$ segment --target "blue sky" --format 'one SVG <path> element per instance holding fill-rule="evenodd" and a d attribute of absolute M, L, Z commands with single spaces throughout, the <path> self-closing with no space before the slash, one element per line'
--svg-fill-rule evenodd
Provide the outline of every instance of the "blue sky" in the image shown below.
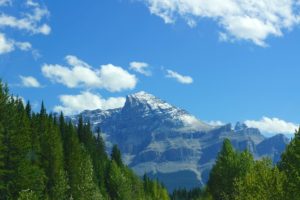
<path fill-rule="evenodd" d="M 30 101 L 37 108 L 43 99 L 49 110 L 62 110 L 70 114 L 76 113 L 84 109 L 100 108 L 105 109 L 121 106 L 126 95 L 144 90 L 190 112 L 206 122 L 215 121 L 226 122 L 246 121 L 249 125 L 260 128 L 269 133 L 276 132 L 292 133 L 300 120 L 300 96 L 299 92 L 300 82 L 300 56 L 300 23 L 299 0 L 267 0 L 250 4 L 246 1 L 228 0 L 217 0 L 206 2 L 195 0 L 100 0 L 95 0 L 64 2 L 60 1 L 0 0 L 0 77 L 10 85 L 10 91 Z"/>

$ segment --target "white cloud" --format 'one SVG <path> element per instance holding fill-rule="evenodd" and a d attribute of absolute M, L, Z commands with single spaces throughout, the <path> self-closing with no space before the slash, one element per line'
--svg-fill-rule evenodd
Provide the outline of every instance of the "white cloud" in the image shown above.
<path fill-rule="evenodd" d="M 51 28 L 46 24 L 40 24 L 41 20 L 46 17 L 49 16 L 49 11 L 45 8 L 43 8 L 39 6 L 35 6 L 32 13 L 25 13 L 22 18 L 18 18 L 14 16 L 3 13 L 0 14 L 0 28 L 11 28 L 20 30 L 24 30 L 34 34 L 42 34 L 47 35 L 51 32 Z"/>
<path fill-rule="evenodd" d="M 0 12 L 0 27 L 2 34 L 0 31 L 0 54 L 3 54 L 11 52 L 17 49 L 19 49 L 23 51 L 27 51 L 32 49 L 32 45 L 28 42 L 24 42 L 16 41 L 13 39 L 5 36 L 4 32 L 8 29 L 21 32 L 30 33 L 30 35 L 35 34 L 39 34 L 48 35 L 51 31 L 51 27 L 47 24 L 42 22 L 43 19 L 47 18 L 50 14 L 46 7 L 43 7 L 38 3 L 31 0 L 24 1 L 26 6 L 24 10 L 22 9 L 18 12 L 13 15 L 11 15 L 5 12 Z M 12 6 L 14 1 L 8 0 L 0 0 L 0 6 Z M 19 17 L 15 15 L 20 15 Z"/>
<path fill-rule="evenodd" d="M 125 98 L 123 97 L 111 97 L 107 99 L 102 98 L 100 94 L 94 94 L 87 91 L 86 91 L 76 95 L 61 95 L 59 98 L 62 105 L 56 106 L 54 107 L 54 111 L 57 112 L 61 112 L 61 111 L 66 115 L 70 115 L 77 114 L 85 110 L 91 110 L 100 109 L 104 110 L 118 108 L 123 107 L 125 102 Z"/>
<path fill-rule="evenodd" d="M 4 34 L 0 33 L 0 55 L 3 54 L 8 53 L 14 50 L 14 42 L 10 40 L 7 39 Z"/>
<path fill-rule="evenodd" d="M 218 120 L 214 121 L 215 120 L 206 122 L 207 123 L 210 125 L 215 126 L 221 126 L 225 125 L 225 123 L 221 121 Z"/>
<path fill-rule="evenodd" d="M 26 4 L 29 6 L 36 7 L 40 6 L 39 5 L 38 3 L 33 1 L 34 0 L 27 0 Z"/>
<path fill-rule="evenodd" d="M 85 62 L 79 59 L 75 56 L 71 55 L 67 55 L 65 58 L 68 64 L 74 67 L 78 66 L 79 67 L 91 68 L 92 67 Z"/>
<path fill-rule="evenodd" d="M 291 122 L 287 122 L 281 119 L 275 118 L 261 117 L 263 118 L 257 121 L 255 120 L 246 120 L 245 123 L 248 127 L 258 128 L 261 132 L 266 133 L 274 133 L 293 134 L 299 127 L 299 125 Z"/>
<path fill-rule="evenodd" d="M 180 83 L 185 84 L 189 84 L 193 83 L 193 81 L 192 77 L 188 76 L 185 76 L 180 74 L 176 72 L 171 70 L 167 70 L 167 74 L 166 77 L 168 78 L 172 78 L 176 80 Z"/>
<path fill-rule="evenodd" d="M 146 76 L 151 76 L 151 71 L 148 70 L 149 66 L 149 64 L 144 62 L 139 62 L 133 61 L 135 62 L 131 62 L 130 65 L 130 69 L 137 72 L 142 74 Z"/>
<path fill-rule="evenodd" d="M 8 39 L 4 34 L 0 32 L 0 55 L 3 54 L 8 53 L 13 51 L 17 48 L 23 51 L 27 51 L 31 49 L 31 44 L 28 42 L 17 42 L 11 39 Z"/>
<path fill-rule="evenodd" d="M 99 76 L 101 81 L 101 86 L 106 89 L 112 92 L 120 91 L 126 89 L 134 89 L 137 83 L 137 78 L 133 75 L 127 72 L 127 71 L 120 67 L 112 65 L 113 64 L 109 64 L 107 65 L 102 65 L 99 72 Z"/>
<path fill-rule="evenodd" d="M 18 96 L 13 96 L 13 98 L 15 101 L 20 100 L 22 101 L 23 105 L 26 105 L 26 103 L 25 99 L 21 96 L 17 95 Z"/>
<path fill-rule="evenodd" d="M 98 69 L 94 69 L 85 62 L 81 60 L 74 56 L 68 55 L 70 56 L 66 56 L 66 60 L 70 67 L 66 67 L 61 65 L 50 65 L 46 64 L 42 66 L 42 71 L 43 75 L 51 80 L 65 85 L 70 88 L 80 87 L 91 88 L 102 88 L 112 92 L 118 92 L 127 89 L 134 89 L 137 83 L 137 78 L 119 66 L 115 66 L 111 64 L 103 65 Z"/>
<path fill-rule="evenodd" d="M 292 28 L 300 24 L 299 0 L 242 0 L 143 0 L 149 8 L 151 13 L 160 17 L 167 23 L 175 23 L 178 18 L 183 18 L 189 25 L 193 27 L 203 19 L 210 19 L 216 22 L 221 27 L 220 38 L 223 41 L 248 40 L 253 42 L 257 45 L 266 46 L 265 40 L 270 36 L 278 37 L 283 35 L 283 31 L 292 29 Z"/>
<path fill-rule="evenodd" d="M 27 51 L 31 49 L 32 47 L 30 43 L 28 42 L 15 42 L 15 46 L 17 46 L 20 50 L 25 51 Z"/>
<path fill-rule="evenodd" d="M 32 87 L 37 88 L 41 87 L 41 85 L 36 78 L 35 78 L 31 76 L 20 76 L 21 82 L 22 82 L 22 86 L 27 87 Z"/>
<path fill-rule="evenodd" d="M 203 126 L 202 122 L 197 119 L 196 117 L 189 115 L 184 115 L 180 116 L 180 118 L 184 124 L 185 126 L 189 126 L 195 129 L 198 129 L 202 127 Z"/>

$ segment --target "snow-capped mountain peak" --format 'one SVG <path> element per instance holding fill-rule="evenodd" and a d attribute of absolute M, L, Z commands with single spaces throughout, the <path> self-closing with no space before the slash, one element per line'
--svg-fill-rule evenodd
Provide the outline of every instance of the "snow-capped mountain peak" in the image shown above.
<path fill-rule="evenodd" d="M 159 109 L 160 110 L 164 110 L 172 108 L 173 106 L 158 98 L 151 94 L 150 94 L 143 91 L 130 95 L 127 96 L 126 103 L 129 103 L 135 105 L 143 104 L 146 105 L 153 110 Z"/>
<path fill-rule="evenodd" d="M 133 113 L 138 117 L 147 118 L 158 120 L 162 122 L 168 122 L 165 124 L 173 124 L 171 125 L 179 129 L 185 131 L 205 131 L 213 129 L 214 127 L 207 124 L 201 121 L 194 116 L 190 114 L 186 111 L 170 104 L 165 101 L 158 98 L 151 94 L 150 94 L 143 91 L 127 96 L 125 105 L 122 112 Z"/>
<path fill-rule="evenodd" d="M 101 129 L 102 135 L 106 142 L 108 148 L 111 148 L 113 144 L 117 144 L 122 152 L 125 163 L 131 167 L 134 171 L 140 175 L 146 173 L 151 176 L 159 178 L 171 190 L 179 186 L 194 187 L 199 186 L 207 181 L 208 174 L 221 147 L 224 138 L 229 138 L 237 149 L 242 150 L 247 149 L 253 153 L 256 158 L 263 156 L 270 156 L 276 163 L 287 142 L 284 137 L 279 137 L 267 139 L 260 133 L 258 129 L 249 128 L 245 125 L 239 122 L 233 130 L 230 124 L 222 126 L 214 126 L 208 125 L 186 111 L 170 104 L 152 95 L 143 91 L 133 94 L 127 95 L 124 107 L 118 109 L 108 110 L 83 111 L 81 114 L 85 122 L 90 121 L 94 130 Z M 192 184 L 181 183 L 181 177 L 187 178 Z M 80 116 L 79 115 L 70 118 L 75 124 Z M 174 180 L 174 176 L 179 176 L 178 180 Z"/>

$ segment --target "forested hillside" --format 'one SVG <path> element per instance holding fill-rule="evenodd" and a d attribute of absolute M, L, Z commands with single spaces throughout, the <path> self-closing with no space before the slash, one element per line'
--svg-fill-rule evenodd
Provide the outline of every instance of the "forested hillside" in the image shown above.
<path fill-rule="evenodd" d="M 67 199 L 82 200 L 95 200 L 99 199 L 126 200 L 134 199 L 157 200 L 162 200 L 169 199 L 167 192 L 159 182 L 150 180 L 146 177 L 142 180 L 138 177 L 126 166 L 122 163 L 120 151 L 114 146 L 110 157 L 105 153 L 105 146 L 99 131 L 96 137 L 91 133 L 89 124 L 84 124 L 81 119 L 76 126 L 65 121 L 62 113 L 59 117 L 47 113 L 43 104 L 39 113 L 32 112 L 29 102 L 25 107 L 21 100 L 10 95 L 7 86 L 0 82 L 0 200 L 14 199 L 25 200 L 36 200 L 40 199 L 61 200 Z"/>
<path fill-rule="evenodd" d="M 241 152 L 236 151 L 228 139 L 224 140 L 222 151 L 218 154 L 217 160 L 211 172 L 207 186 L 203 190 L 197 189 L 189 191 L 183 189 L 174 191 L 170 198 L 173 200 L 300 200 L 300 130 L 298 130 L 283 154 L 278 164 L 274 166 L 270 159 L 266 158 L 259 160 L 254 160 L 252 154 L 247 151 Z"/>

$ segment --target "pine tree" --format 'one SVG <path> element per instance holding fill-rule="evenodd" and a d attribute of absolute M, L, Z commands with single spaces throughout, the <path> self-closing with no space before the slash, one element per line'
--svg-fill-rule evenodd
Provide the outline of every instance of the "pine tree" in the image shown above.
<path fill-rule="evenodd" d="M 32 115 L 31 111 L 32 112 L 31 106 L 29 101 L 28 101 L 25 108 L 26 113 L 28 118 L 31 119 L 31 113 Z"/>
<path fill-rule="evenodd" d="M 42 197 L 45 186 L 46 177 L 43 170 L 40 167 L 32 150 L 31 137 L 31 131 L 30 119 L 26 110 L 23 106 L 21 100 L 18 104 L 18 126 L 23 128 L 19 130 L 18 139 L 18 145 L 22 146 L 19 151 L 21 156 L 16 169 L 17 169 L 16 174 L 17 174 L 16 179 L 15 188 L 17 191 L 30 190 L 35 193 L 38 197 Z"/>
<path fill-rule="evenodd" d="M 94 179 L 94 168 L 90 157 L 88 153 L 83 144 L 80 144 L 78 137 L 75 130 L 70 122 L 65 132 L 65 147 L 66 145 L 65 154 L 65 167 L 68 173 L 69 181 L 70 185 L 70 189 L 69 191 L 70 195 L 73 199 L 84 200 L 103 199 L 99 188 Z"/>
<path fill-rule="evenodd" d="M 79 139 L 80 142 L 84 142 L 85 141 L 84 132 L 84 128 L 83 119 L 82 115 L 80 115 L 78 121 L 77 128 L 77 132 Z"/>
<path fill-rule="evenodd" d="M 130 188 L 130 186 L 129 186 L 125 176 L 123 175 L 121 170 L 115 161 L 116 160 L 112 160 L 109 166 L 109 168 L 107 176 L 107 186 L 108 192 L 111 198 L 115 200 L 126 200 L 131 199 Z"/>
<path fill-rule="evenodd" d="M 232 200 L 234 197 L 234 183 L 235 179 L 239 177 L 243 177 L 249 169 L 253 163 L 253 158 L 250 153 L 246 151 L 241 154 L 237 153 L 232 146 L 230 140 L 225 139 L 223 143 L 223 147 L 217 157 L 216 162 L 210 173 L 209 180 L 207 184 L 207 188 L 209 192 L 215 200 Z"/>
<path fill-rule="evenodd" d="M 42 165 L 45 170 L 46 176 L 48 177 L 47 184 L 47 192 L 51 199 L 67 199 L 66 192 L 68 187 L 67 183 L 66 176 L 64 169 L 63 154 L 63 149 L 61 137 L 58 127 L 53 123 L 53 119 L 46 114 L 46 110 L 43 103 L 42 104 L 40 116 L 41 123 L 45 126 L 40 129 L 42 133 L 41 140 L 42 140 L 41 147 L 41 152 L 43 160 Z"/>
<path fill-rule="evenodd" d="M 300 199 L 300 128 L 295 134 L 294 138 L 292 140 L 287 147 L 285 151 L 282 155 L 281 161 L 279 163 L 279 169 L 283 171 L 286 175 L 287 179 L 286 180 L 285 187 L 286 195 L 287 199 L 293 200 L 297 200 Z"/>
<path fill-rule="evenodd" d="M 112 149 L 111 158 L 111 160 L 115 161 L 115 162 L 119 167 L 123 167 L 123 161 L 122 163 L 121 153 L 117 145 L 114 145 Z"/>
<path fill-rule="evenodd" d="M 80 173 L 79 175 L 81 179 L 81 184 L 78 185 L 78 191 L 80 191 L 78 194 L 78 199 L 87 200 L 101 200 L 102 198 L 101 192 L 100 191 L 97 185 L 94 181 L 94 172 L 92 162 L 87 152 L 83 151 L 82 154 L 82 159 L 80 167 Z"/>
<path fill-rule="evenodd" d="M 4 146 L 3 142 L 4 136 L 4 129 L 2 124 L 0 121 L 0 196 L 4 194 L 5 188 L 5 183 L 3 179 L 5 174 L 4 163 Z"/>
<path fill-rule="evenodd" d="M 4 178 L 6 174 L 4 161 L 5 157 L 4 154 L 6 150 L 4 144 L 5 129 L 4 125 L 5 123 L 4 119 L 6 112 L 6 107 L 8 96 L 6 87 L 2 84 L 1 79 L 0 81 L 0 199 L 2 199 L 1 196 L 5 196 L 6 186 L 4 179 Z"/>
<path fill-rule="evenodd" d="M 271 160 L 267 159 L 263 159 L 255 162 L 254 166 L 248 171 L 244 177 L 237 178 L 234 185 L 235 191 L 234 200 L 246 200 L 250 199 L 257 200 L 283 200 L 287 198 L 284 194 L 284 187 L 285 175 L 279 171 L 277 167 L 273 168 Z"/>
<path fill-rule="evenodd" d="M 20 192 L 19 195 L 18 199 L 16 200 L 38 200 L 40 199 L 38 195 L 34 192 L 30 190 L 24 190 Z"/>
<path fill-rule="evenodd" d="M 167 191 L 163 186 L 164 185 L 160 184 L 157 180 L 152 180 L 145 175 L 143 177 L 143 186 L 146 199 L 157 200 L 168 200 L 169 198 L 168 192 Z"/>
<path fill-rule="evenodd" d="M 159 182 L 155 181 L 147 180 L 147 184 L 152 187 L 146 192 L 145 182 L 141 180 L 127 167 L 123 164 L 120 151 L 117 146 L 114 146 L 110 160 L 105 150 L 105 145 L 99 130 L 96 138 L 90 128 L 90 123 L 84 124 L 82 118 L 79 121 L 77 128 L 70 122 L 66 123 L 62 112 L 59 118 L 51 114 L 47 114 L 44 104 L 42 102 L 40 113 L 32 113 L 29 101 L 25 108 L 21 101 L 9 95 L 8 88 L 0 82 L 0 200 L 14 199 L 23 200 L 27 199 L 34 200 L 40 199 L 59 200 L 67 199 L 82 200 L 114 199 L 119 200 L 131 199 L 164 200 L 169 198 L 166 189 Z"/>
<path fill-rule="evenodd" d="M 103 195 L 106 196 L 105 181 L 105 177 L 106 169 L 108 162 L 109 162 L 108 157 L 105 151 L 105 145 L 103 140 L 101 136 L 100 135 L 100 130 L 97 130 L 97 136 L 95 139 L 95 145 L 94 143 L 95 148 L 93 152 L 92 151 L 91 156 L 93 163 L 96 181 Z"/>

